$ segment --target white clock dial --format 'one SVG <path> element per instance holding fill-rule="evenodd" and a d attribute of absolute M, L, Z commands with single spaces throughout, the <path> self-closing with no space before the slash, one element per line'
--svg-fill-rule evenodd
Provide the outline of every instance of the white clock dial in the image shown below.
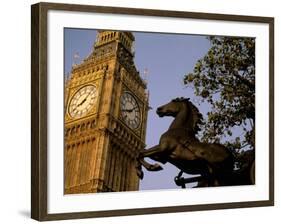
<path fill-rule="evenodd" d="M 71 100 L 69 104 L 69 112 L 70 116 L 74 118 L 78 118 L 83 116 L 87 114 L 93 107 L 95 104 L 97 100 L 98 92 L 96 86 L 92 85 L 87 85 L 78 90 L 74 95 Z"/>
<path fill-rule="evenodd" d="M 140 108 L 136 100 L 133 96 L 133 95 L 128 92 L 124 92 L 121 97 L 120 104 L 122 118 L 127 125 L 131 128 L 133 129 L 137 129 L 139 126 L 141 122 L 141 115 Z"/>

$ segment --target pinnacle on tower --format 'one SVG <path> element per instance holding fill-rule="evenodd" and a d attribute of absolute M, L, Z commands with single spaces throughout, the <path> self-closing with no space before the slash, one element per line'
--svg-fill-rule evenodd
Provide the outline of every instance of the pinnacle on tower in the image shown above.
<path fill-rule="evenodd" d="M 135 39 L 133 34 L 130 32 L 111 31 L 98 31 L 97 37 L 94 46 L 95 49 L 100 47 L 111 42 L 116 41 L 120 42 L 130 53 L 133 53 L 133 43 Z"/>

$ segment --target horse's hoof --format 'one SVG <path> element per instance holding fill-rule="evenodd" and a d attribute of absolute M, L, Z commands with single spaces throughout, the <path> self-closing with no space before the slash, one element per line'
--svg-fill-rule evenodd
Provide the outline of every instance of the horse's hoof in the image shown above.
<path fill-rule="evenodd" d="M 155 164 L 150 167 L 150 171 L 158 171 L 163 170 L 162 166 L 161 166 L 157 163 Z"/>
<path fill-rule="evenodd" d="M 142 180 L 144 176 L 144 174 L 142 170 L 137 170 L 137 176 Z"/>

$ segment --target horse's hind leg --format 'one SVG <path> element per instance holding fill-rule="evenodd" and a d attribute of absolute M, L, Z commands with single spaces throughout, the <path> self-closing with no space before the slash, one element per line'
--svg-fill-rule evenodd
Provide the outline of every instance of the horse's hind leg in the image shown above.
<path fill-rule="evenodd" d="M 209 186 L 220 186 L 220 184 L 217 177 L 216 176 L 215 171 L 214 173 L 213 167 L 212 169 L 209 165 L 208 167 L 209 173 L 208 180 L 209 182 Z"/>
<path fill-rule="evenodd" d="M 202 178 L 202 181 L 199 181 L 196 187 L 205 187 L 216 186 L 220 186 L 220 185 L 216 177 L 215 177 L 213 169 L 208 165 L 207 168 L 208 166 L 208 171 L 205 171 L 207 172 L 201 174 Z"/>

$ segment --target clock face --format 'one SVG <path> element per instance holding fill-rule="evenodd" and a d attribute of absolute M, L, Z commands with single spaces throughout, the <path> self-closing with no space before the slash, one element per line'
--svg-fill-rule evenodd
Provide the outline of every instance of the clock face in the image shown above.
<path fill-rule="evenodd" d="M 95 104 L 97 100 L 98 92 L 96 86 L 92 85 L 87 85 L 78 90 L 74 95 L 71 100 L 69 106 L 69 112 L 70 116 L 74 118 L 78 118 L 83 116 L 87 114 L 92 108 Z"/>
<path fill-rule="evenodd" d="M 133 129 L 137 129 L 139 127 L 141 120 L 141 115 L 140 108 L 135 98 L 130 93 L 126 92 L 125 91 L 121 97 L 120 104 L 121 111 L 121 115 L 124 121 L 129 127 Z"/>

